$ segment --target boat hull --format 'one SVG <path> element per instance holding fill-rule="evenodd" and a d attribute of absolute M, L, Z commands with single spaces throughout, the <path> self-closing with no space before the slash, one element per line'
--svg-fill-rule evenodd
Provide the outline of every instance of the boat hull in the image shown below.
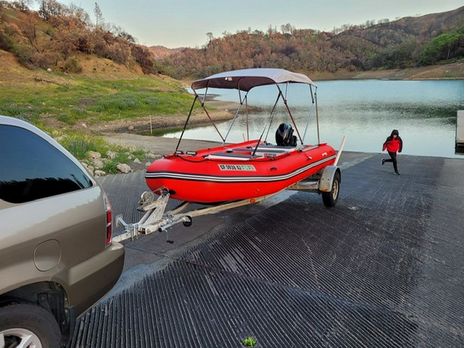
<path fill-rule="evenodd" d="M 320 171 L 325 167 L 334 163 L 336 152 L 331 146 L 322 143 L 322 145 L 305 148 L 301 151 L 294 150 L 290 152 L 271 157 L 264 156 L 247 160 L 230 157 L 212 156 L 212 154 L 231 150 L 231 146 L 198 151 L 195 156 L 177 155 L 170 155 L 155 161 L 148 168 L 146 174 L 146 182 L 150 189 L 157 193 L 164 189 L 169 190 L 172 198 L 184 201 L 203 203 L 215 203 L 255 198 L 276 193 Z M 251 142 L 244 143 L 235 145 L 234 153 L 241 153 L 235 149 L 243 149 L 249 147 Z"/>

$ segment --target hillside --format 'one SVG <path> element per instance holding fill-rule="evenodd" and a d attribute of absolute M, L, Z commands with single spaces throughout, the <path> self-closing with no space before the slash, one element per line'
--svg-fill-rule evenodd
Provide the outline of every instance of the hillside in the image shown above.
<path fill-rule="evenodd" d="M 105 24 L 102 19 L 94 25 L 85 11 L 73 5 L 68 7 L 54 0 L 43 0 L 38 11 L 31 10 L 22 2 L 10 2 L 0 1 L 0 81 L 0 114 L 11 115 L 19 115 L 36 124 L 57 127 L 76 127 L 82 124 L 90 125 L 101 122 L 142 117 L 155 114 L 160 116 L 183 114 L 189 107 L 190 97 L 181 83 L 165 76 L 157 74 L 154 68 L 151 54 L 148 48 L 136 44 L 133 37 L 119 28 Z"/>
<path fill-rule="evenodd" d="M 68 7 L 54 0 L 43 0 L 38 11 L 31 10 L 25 5 L 27 1 L 6 2 L 2 0 L 0 4 L 0 48 L 15 55 L 20 63 L 29 68 L 38 68 L 58 70 L 70 73 L 80 73 L 83 68 L 79 59 L 78 55 L 92 55 L 110 60 L 118 64 L 122 64 L 131 69 L 142 71 L 147 74 L 156 73 L 150 51 L 144 46 L 136 44 L 132 36 L 117 26 L 107 24 L 102 21 L 97 24 L 93 24 L 88 14 L 80 8 L 73 5 Z"/>
<path fill-rule="evenodd" d="M 179 82 L 168 77 L 148 75 L 129 69 L 123 65 L 115 63 L 111 60 L 90 55 L 77 56 L 83 68 L 81 74 L 67 74 L 59 72 L 40 70 L 30 70 L 21 65 L 12 53 L 0 49 L 0 114 L 14 116 L 20 116 L 34 123 L 45 127 L 62 128 L 86 128 L 98 123 L 126 119 L 133 119 L 151 115 L 166 116 L 184 114 L 190 105 L 191 98 Z"/>
<path fill-rule="evenodd" d="M 417 17 L 407 17 L 391 22 L 383 20 L 376 24 L 369 21 L 363 25 L 346 25 L 331 32 L 325 32 L 309 29 L 297 29 L 289 24 L 282 26 L 280 32 L 271 28 L 266 32 L 248 30 L 213 38 L 201 49 L 186 48 L 157 60 L 156 66 L 158 70 L 176 78 L 195 78 L 226 70 L 255 67 L 278 67 L 307 72 L 334 73 L 340 71 L 352 72 L 379 69 L 397 69 L 410 68 L 435 64 L 459 62 L 463 68 L 463 7 L 451 11 Z"/>
<path fill-rule="evenodd" d="M 39 68 L 68 73 L 80 73 L 86 70 L 84 57 L 91 56 L 107 59 L 117 65 L 123 65 L 129 72 L 149 74 L 164 74 L 179 79 L 197 78 L 221 71 L 247 67 L 280 67 L 332 78 L 381 69 L 409 69 L 437 64 L 455 64 L 459 67 L 448 71 L 463 70 L 463 7 L 451 11 L 416 17 L 406 17 L 395 21 L 381 20 L 376 24 L 371 20 L 362 25 L 345 25 L 330 32 L 307 29 L 296 29 L 291 24 L 282 25 L 280 32 L 270 27 L 267 32 L 248 30 L 213 38 L 202 49 L 188 48 L 171 49 L 161 46 L 146 47 L 137 44 L 133 36 L 116 26 L 105 23 L 102 18 L 92 21 L 87 13 L 74 5 L 66 6 L 54 0 L 42 0 L 39 11 L 30 10 L 27 6 L 27 1 L 0 1 L 0 48 L 13 54 L 22 65 L 30 69 Z M 442 76 L 435 73 L 432 77 L 451 77 L 446 71 Z"/>

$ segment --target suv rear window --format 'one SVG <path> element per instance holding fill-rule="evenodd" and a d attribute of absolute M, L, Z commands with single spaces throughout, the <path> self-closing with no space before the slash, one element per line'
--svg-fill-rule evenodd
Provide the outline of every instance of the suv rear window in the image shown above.
<path fill-rule="evenodd" d="M 0 199 L 12 203 L 22 203 L 42 198 L 91 187 L 92 183 L 79 167 L 64 154 L 41 137 L 28 130 L 16 126 L 0 125 Z"/>

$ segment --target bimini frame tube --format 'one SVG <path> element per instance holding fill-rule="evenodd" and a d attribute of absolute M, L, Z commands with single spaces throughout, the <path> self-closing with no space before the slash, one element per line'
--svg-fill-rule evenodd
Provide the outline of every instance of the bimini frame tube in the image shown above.
<path fill-rule="evenodd" d="M 228 137 L 231 130 L 234 125 L 235 122 L 239 115 L 241 109 L 244 103 L 247 99 L 248 91 L 242 99 L 239 87 L 239 85 L 240 79 L 238 83 L 239 99 L 239 103 L 240 103 L 238 107 L 234 117 L 228 130 L 224 138 L 223 144 L 227 143 L 226 142 L 227 137 Z M 248 116 L 248 111 L 247 114 Z"/>
<path fill-rule="evenodd" d="M 225 138 L 224 138 L 214 122 L 205 106 L 206 93 L 205 91 L 205 96 L 201 103 L 201 106 L 205 113 L 209 119 L 211 123 L 214 127 L 223 142 L 225 141 Z M 194 92 L 197 97 L 198 97 L 198 95 L 195 89 L 193 89 Z M 208 90 L 208 85 L 207 88 Z"/>
<path fill-rule="evenodd" d="M 309 108 L 309 113 L 306 125 L 303 136 L 303 140 L 305 140 L 308 129 L 310 123 L 311 117 L 311 113 L 312 107 Z M 309 85 L 311 100 L 312 100 L 312 104 L 315 104 L 315 102 L 311 85 Z"/>
<path fill-rule="evenodd" d="M 181 135 L 179 139 L 174 153 L 175 153 L 175 155 L 178 150 L 182 139 L 188 123 L 194 108 L 195 103 L 199 97 L 198 96 L 196 92 L 195 95 L 195 96 L 193 101 L 187 118 L 182 131 Z"/>
<path fill-rule="evenodd" d="M 314 97 L 315 103 L 316 119 L 317 133 L 318 145 L 320 145 L 320 140 L 319 123 L 318 105 L 317 98 L 317 88 L 315 85 L 315 90 Z"/>
<path fill-rule="evenodd" d="M 276 84 L 277 87 L 280 93 L 279 93 L 278 97 L 281 96 L 281 99 L 282 97 L 286 109 L 292 122 L 301 143 L 303 145 L 304 143 L 296 124 L 289 107 L 286 99 L 281 91 L 281 90 L 278 84 Z"/>
<path fill-rule="evenodd" d="M 267 132 L 266 131 L 265 142 L 266 142 L 269 132 L 269 131 L 271 127 L 274 115 L 274 112 L 276 108 L 277 104 L 282 93 L 278 86 L 278 94 L 275 102 L 270 113 L 270 121 Z"/>
<path fill-rule="evenodd" d="M 187 118 L 182 131 L 181 135 L 179 139 L 175 150 L 175 155 L 178 150 L 185 131 L 188 123 L 192 114 L 194 106 L 196 101 L 199 100 L 202 108 L 209 119 L 211 123 L 219 135 L 224 144 L 225 140 L 225 138 L 224 138 L 209 114 L 207 109 L 204 106 L 207 94 L 208 89 L 207 85 L 204 95 L 202 100 L 196 90 L 192 89 L 193 91 L 195 96 L 192 104 Z"/>
<path fill-rule="evenodd" d="M 248 99 L 246 95 L 245 102 L 246 118 L 246 125 L 247 141 L 251 140 L 249 138 L 249 118 L 248 103 Z"/>

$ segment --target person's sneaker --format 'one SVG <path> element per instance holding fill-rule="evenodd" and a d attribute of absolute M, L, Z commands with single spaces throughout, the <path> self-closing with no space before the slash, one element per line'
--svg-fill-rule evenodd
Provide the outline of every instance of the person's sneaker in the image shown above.
<path fill-rule="evenodd" d="M 397 171 L 396 170 L 395 174 L 399 175 L 401 174 Z"/>
<path fill-rule="evenodd" d="M 386 164 L 385 163 L 385 159 L 382 159 L 382 165 Z"/>

